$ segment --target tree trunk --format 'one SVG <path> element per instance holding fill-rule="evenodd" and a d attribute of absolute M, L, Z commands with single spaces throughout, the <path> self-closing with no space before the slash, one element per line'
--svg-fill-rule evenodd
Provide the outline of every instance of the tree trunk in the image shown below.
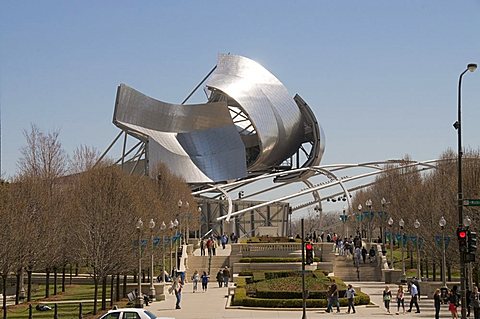
<path fill-rule="evenodd" d="M 428 264 L 428 260 L 429 259 L 425 258 L 425 262 L 426 274 L 427 280 L 429 277 L 429 271 Z"/>
<path fill-rule="evenodd" d="M 93 314 L 96 315 L 97 313 L 97 305 L 98 297 L 97 299 L 98 293 L 98 279 L 96 274 L 94 274 L 94 297 Z"/>
<path fill-rule="evenodd" d="M 123 297 L 124 299 L 127 295 L 127 280 L 128 278 L 126 274 L 123 277 Z"/>
<path fill-rule="evenodd" d="M 45 298 L 49 298 L 50 296 L 50 291 L 49 293 L 50 286 L 49 288 L 50 282 L 49 283 L 50 275 L 50 269 L 48 268 L 46 268 L 45 286 Z"/>
<path fill-rule="evenodd" d="M 451 265 L 449 262 L 447 265 L 447 273 L 448 281 L 452 281 L 451 274 Z"/>
<path fill-rule="evenodd" d="M 72 266 L 70 262 L 69 267 L 69 285 L 72 285 L 72 274 L 73 276 L 72 271 Z"/>
<path fill-rule="evenodd" d="M 62 292 L 63 294 L 66 290 L 65 287 L 66 267 L 67 266 L 63 265 L 62 272 Z"/>
<path fill-rule="evenodd" d="M 6 291 L 7 281 L 7 275 L 5 274 L 2 275 L 3 283 L 2 291 L 3 297 L 3 318 L 6 319 L 7 319 L 7 295 Z"/>
<path fill-rule="evenodd" d="M 104 276 L 102 279 L 102 298 L 101 308 L 102 310 L 106 310 L 106 299 L 107 281 L 107 276 Z"/>
<path fill-rule="evenodd" d="M 27 302 L 29 302 L 31 301 L 31 297 L 32 281 L 32 270 L 28 269 L 27 272 Z"/>
<path fill-rule="evenodd" d="M 120 299 L 120 276 L 118 273 L 116 276 L 116 296 L 115 301 L 117 301 L 117 303 Z"/>
<path fill-rule="evenodd" d="M 18 270 L 16 274 L 16 280 L 15 297 L 15 305 L 17 305 L 19 304 L 20 288 L 20 276 L 21 278 L 20 270 Z"/>
<path fill-rule="evenodd" d="M 57 281 L 57 277 L 58 271 L 56 267 L 54 267 L 53 271 L 54 269 L 54 295 L 57 295 L 58 294 L 57 287 L 58 283 Z"/>
<path fill-rule="evenodd" d="M 434 262 L 432 262 L 433 274 L 433 281 L 436 281 L 436 263 Z"/>
<path fill-rule="evenodd" d="M 114 300 L 114 282 L 115 276 L 113 275 L 111 275 L 110 290 L 110 308 L 114 307 L 113 306 Z"/>

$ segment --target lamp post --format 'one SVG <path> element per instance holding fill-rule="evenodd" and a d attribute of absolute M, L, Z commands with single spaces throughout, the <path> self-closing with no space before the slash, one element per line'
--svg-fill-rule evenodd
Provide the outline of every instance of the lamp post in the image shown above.
<path fill-rule="evenodd" d="M 175 268 L 178 272 L 179 269 L 178 260 L 178 250 L 177 243 L 175 243 Z M 179 225 L 179 222 L 176 218 L 173 222 L 173 228 L 175 231 L 175 236 L 177 233 L 177 231 L 176 231 Z"/>
<path fill-rule="evenodd" d="M 394 221 L 392 217 L 390 217 L 388 221 L 388 225 L 390 226 L 390 241 L 391 259 L 391 269 L 394 269 L 393 248 L 394 250 L 393 243 L 393 225 Z"/>
<path fill-rule="evenodd" d="M 169 225 L 170 235 L 171 233 L 170 240 L 170 275 L 172 275 L 173 271 L 173 258 L 172 260 L 173 241 L 174 225 L 173 221 L 170 221 Z"/>
<path fill-rule="evenodd" d="M 155 288 L 153 283 L 154 269 L 154 246 L 153 242 L 154 238 L 153 236 L 153 232 L 155 225 L 155 221 L 151 218 L 149 222 L 149 226 L 151 237 L 151 256 L 150 275 L 150 285 L 149 296 L 150 300 L 155 300 L 156 294 Z"/>
<path fill-rule="evenodd" d="M 420 226 L 420 223 L 417 218 L 414 223 L 414 228 L 415 228 L 417 233 L 416 236 L 417 237 L 416 241 L 417 259 L 417 277 L 418 281 L 421 281 L 420 261 L 420 256 L 419 241 L 419 237 L 418 230 Z"/>
<path fill-rule="evenodd" d="M 348 207 L 344 206 L 343 205 L 343 209 L 342 224 L 342 237 L 344 238 L 349 235 L 347 234 L 346 236 L 345 231 L 346 215 L 346 208 Z"/>
<path fill-rule="evenodd" d="M 184 229 L 183 236 L 184 240 L 183 244 L 189 245 L 188 244 L 189 236 L 188 221 L 187 223 L 188 214 L 188 210 L 190 205 L 188 201 L 185 202 L 185 205 L 182 200 L 179 200 L 178 203 L 179 212 L 180 214 L 183 218 L 183 225 Z M 182 212 L 181 210 L 184 205 L 185 209 L 185 212 Z"/>
<path fill-rule="evenodd" d="M 382 197 L 381 202 L 382 209 L 381 220 L 381 234 L 382 246 L 386 243 L 385 238 L 384 222 L 386 217 L 385 206 L 387 203 L 386 199 Z"/>
<path fill-rule="evenodd" d="M 358 218 L 360 227 L 358 227 L 359 229 L 360 236 L 359 236 L 361 240 L 362 236 L 362 212 L 361 212 L 363 207 L 362 206 L 360 203 L 357 208 L 359 213 L 359 214 Z"/>
<path fill-rule="evenodd" d="M 143 308 L 143 298 L 141 297 L 142 293 L 141 276 L 142 269 L 141 258 L 141 234 L 143 227 L 143 222 L 140 217 L 136 223 L 136 227 L 138 234 L 138 284 L 136 298 L 135 307 L 139 308 Z"/>
<path fill-rule="evenodd" d="M 446 256 L 445 241 L 444 230 L 446 223 L 446 221 L 443 215 L 439 221 L 439 224 L 441 228 L 442 234 L 442 271 L 441 275 L 442 279 L 442 287 L 446 288 Z"/>
<path fill-rule="evenodd" d="M 406 277 L 405 265 L 404 252 L 404 231 L 403 231 L 405 223 L 402 217 L 399 221 L 399 225 L 401 230 L 401 250 L 402 268 L 402 279 L 404 280 Z"/>
<path fill-rule="evenodd" d="M 162 222 L 160 229 L 162 233 L 162 281 L 165 285 L 166 278 L 165 273 L 165 247 L 164 243 L 165 239 L 165 232 L 166 226 L 165 222 Z"/>
<path fill-rule="evenodd" d="M 461 73 L 459 77 L 458 88 L 458 98 L 457 121 L 453 125 L 457 131 L 458 143 L 458 158 L 457 162 L 458 166 L 458 191 L 457 195 L 458 217 L 459 221 L 458 226 L 462 226 L 463 220 L 463 203 L 462 168 L 462 160 L 463 152 L 462 147 L 461 124 L 461 88 L 463 75 L 468 71 L 473 72 L 477 69 L 477 64 L 472 63 L 467 65 L 467 68 Z M 464 319 L 466 318 L 466 282 L 465 261 L 465 257 L 464 253 L 460 251 L 460 268 L 461 272 L 460 276 L 461 282 L 461 292 L 462 290 L 461 303 L 462 306 L 461 311 L 461 318 Z"/>
<path fill-rule="evenodd" d="M 372 224 L 372 216 L 371 212 L 372 206 L 372 201 L 373 200 L 370 199 L 366 200 L 365 205 L 367 206 L 368 210 L 368 214 L 369 219 L 368 220 L 367 238 L 367 242 L 370 243 L 371 243 L 372 231 L 371 222 Z"/>

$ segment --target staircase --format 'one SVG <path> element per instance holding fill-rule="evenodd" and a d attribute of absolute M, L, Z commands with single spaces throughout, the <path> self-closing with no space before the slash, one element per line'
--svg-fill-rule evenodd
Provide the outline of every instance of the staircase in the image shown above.
<path fill-rule="evenodd" d="M 206 271 L 207 273 L 215 275 L 220 268 L 224 268 L 225 266 L 229 266 L 229 256 L 211 256 L 210 269 L 209 268 L 209 262 L 210 256 L 189 256 L 188 261 L 188 267 L 187 271 L 192 274 L 196 269 L 200 273 Z"/>
<path fill-rule="evenodd" d="M 353 261 L 352 256 L 344 256 L 336 255 L 334 263 L 334 276 L 340 278 L 344 281 L 350 282 L 351 281 L 361 281 L 365 282 L 374 281 L 381 281 L 381 277 L 382 278 L 380 269 L 377 263 L 375 262 L 370 263 L 367 257 L 366 263 L 360 262 L 357 274 L 357 267 L 355 267 Z"/>

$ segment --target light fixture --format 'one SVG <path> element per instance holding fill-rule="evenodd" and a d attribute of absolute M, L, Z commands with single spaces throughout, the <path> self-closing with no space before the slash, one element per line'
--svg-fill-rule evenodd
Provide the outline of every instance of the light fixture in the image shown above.
<path fill-rule="evenodd" d="M 405 224 L 405 223 L 402 217 L 399 221 L 399 225 L 403 230 L 403 228 Z"/>
<path fill-rule="evenodd" d="M 149 224 L 149 228 L 152 229 L 155 227 L 155 221 L 152 219 L 150 219 Z"/>
<path fill-rule="evenodd" d="M 388 221 L 388 225 L 391 226 L 393 225 L 394 221 L 392 217 L 390 217 Z"/>
<path fill-rule="evenodd" d="M 441 226 L 442 228 L 445 227 L 446 223 L 446 221 L 444 217 L 442 216 L 440 220 L 439 221 L 440 228 Z"/>
<path fill-rule="evenodd" d="M 139 231 L 142 227 L 143 229 L 143 222 L 141 218 L 139 218 L 136 224 L 136 227 Z"/>
<path fill-rule="evenodd" d="M 414 228 L 417 229 L 420 227 L 420 223 L 417 218 L 414 223 Z"/>
<path fill-rule="evenodd" d="M 162 231 L 166 229 L 166 226 L 165 221 L 164 223 L 163 221 L 160 227 L 160 228 Z"/>
<path fill-rule="evenodd" d="M 468 64 L 467 68 L 470 72 L 474 72 L 477 68 L 477 64 L 471 63 L 469 64 Z"/>

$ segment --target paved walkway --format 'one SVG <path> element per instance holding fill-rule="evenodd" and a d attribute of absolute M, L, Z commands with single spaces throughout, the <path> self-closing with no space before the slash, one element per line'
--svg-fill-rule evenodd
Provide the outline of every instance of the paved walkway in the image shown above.
<path fill-rule="evenodd" d="M 293 319 L 302 317 L 302 310 L 290 311 L 274 309 L 226 309 L 227 296 L 227 288 L 219 288 L 215 283 L 209 283 L 209 287 L 207 292 L 192 292 L 192 284 L 187 283 L 182 294 L 181 310 L 175 310 L 175 297 L 169 294 L 166 301 L 159 302 L 155 302 L 147 308 L 159 316 L 173 317 L 179 319 Z M 433 299 L 423 298 L 420 301 L 421 314 L 410 313 L 395 315 L 396 305 L 392 305 L 392 309 L 391 314 L 387 314 L 383 306 L 382 294 L 385 284 L 381 283 L 362 283 L 354 282 L 352 285 L 362 287 L 362 291 L 370 295 L 372 305 L 356 307 L 357 314 L 347 314 L 345 306 L 341 308 L 341 313 L 327 313 L 322 309 L 317 309 L 307 310 L 307 318 L 326 318 L 334 316 L 368 319 L 376 318 L 380 319 L 385 318 L 434 318 Z M 440 318 L 451 318 L 450 314 L 446 305 L 442 305 Z M 396 292 L 396 287 L 391 284 L 391 290 Z M 408 310 L 408 301 L 406 306 Z M 405 300 L 409 301 L 410 297 Z"/>

